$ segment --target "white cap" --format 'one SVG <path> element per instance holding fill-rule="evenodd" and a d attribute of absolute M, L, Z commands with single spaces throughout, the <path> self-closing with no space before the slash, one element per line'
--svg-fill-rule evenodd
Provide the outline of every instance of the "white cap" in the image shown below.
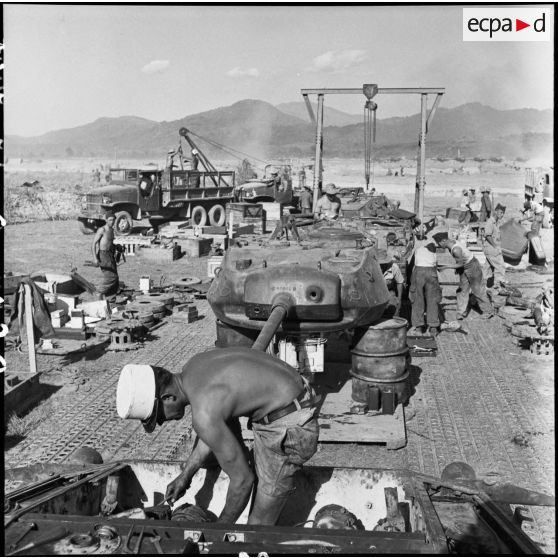
<path fill-rule="evenodd" d="M 121 371 L 118 383 L 116 396 L 117 402 L 117 412 L 120 417 L 124 419 L 137 419 L 145 421 L 151 417 L 155 406 L 156 390 L 155 373 L 150 365 L 126 364 Z"/>

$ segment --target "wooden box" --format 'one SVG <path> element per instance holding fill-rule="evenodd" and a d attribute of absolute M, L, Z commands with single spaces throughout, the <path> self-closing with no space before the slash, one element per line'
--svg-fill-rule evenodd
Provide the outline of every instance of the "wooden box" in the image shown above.
<path fill-rule="evenodd" d="M 158 246 L 142 246 L 138 253 L 140 257 L 146 260 L 163 263 L 175 261 L 181 256 L 181 249 L 179 245 L 175 244 L 170 248 L 162 248 Z"/>
<path fill-rule="evenodd" d="M 206 255 L 210 252 L 213 240 L 209 238 L 186 238 L 178 240 L 180 247 L 185 254 L 190 257 L 202 257 Z"/>

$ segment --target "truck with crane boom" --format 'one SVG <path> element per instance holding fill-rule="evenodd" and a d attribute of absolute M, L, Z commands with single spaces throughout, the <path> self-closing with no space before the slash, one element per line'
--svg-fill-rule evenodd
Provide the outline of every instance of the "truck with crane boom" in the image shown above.
<path fill-rule="evenodd" d="M 106 214 L 111 211 L 116 215 L 115 228 L 117 235 L 130 235 L 134 221 L 147 217 L 154 230 L 160 225 L 169 221 L 189 218 L 192 224 L 203 226 L 208 222 L 216 227 L 225 223 L 225 205 L 233 200 L 235 185 L 235 171 L 218 171 L 206 156 L 194 142 L 187 128 L 180 128 L 179 135 L 186 140 L 191 149 L 192 157 L 184 156 L 181 145 L 174 151 L 169 152 L 164 170 L 151 166 L 142 168 L 110 169 L 110 184 L 88 192 L 82 200 L 82 211 L 78 218 L 80 229 L 85 234 L 91 234 L 104 224 Z M 197 170 L 200 162 L 204 170 Z"/>

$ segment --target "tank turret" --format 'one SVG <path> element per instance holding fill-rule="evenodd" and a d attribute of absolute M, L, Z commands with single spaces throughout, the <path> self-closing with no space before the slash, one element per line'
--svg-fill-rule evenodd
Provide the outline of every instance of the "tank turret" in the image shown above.
<path fill-rule="evenodd" d="M 370 324 L 379 320 L 390 299 L 374 247 L 362 247 L 363 235 L 359 232 L 330 228 L 325 232 L 312 236 L 306 241 L 297 244 L 286 242 L 271 242 L 231 248 L 226 252 L 222 266 L 208 292 L 208 300 L 218 320 L 230 326 L 255 330 L 261 330 L 280 296 L 285 307 L 285 316 L 278 331 L 288 333 L 332 332 Z"/>

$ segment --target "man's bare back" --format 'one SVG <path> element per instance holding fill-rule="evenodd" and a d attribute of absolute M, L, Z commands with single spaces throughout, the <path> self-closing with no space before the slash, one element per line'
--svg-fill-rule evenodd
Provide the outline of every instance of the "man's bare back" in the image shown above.
<path fill-rule="evenodd" d="M 304 386 L 300 376 L 293 368 L 276 358 L 247 348 L 230 348 L 225 352 L 217 349 L 196 355 L 187 363 L 181 374 L 181 384 L 188 395 L 194 416 L 197 409 L 217 412 L 226 419 L 247 416 L 257 421 L 265 415 L 292 402 L 301 392 Z"/>

